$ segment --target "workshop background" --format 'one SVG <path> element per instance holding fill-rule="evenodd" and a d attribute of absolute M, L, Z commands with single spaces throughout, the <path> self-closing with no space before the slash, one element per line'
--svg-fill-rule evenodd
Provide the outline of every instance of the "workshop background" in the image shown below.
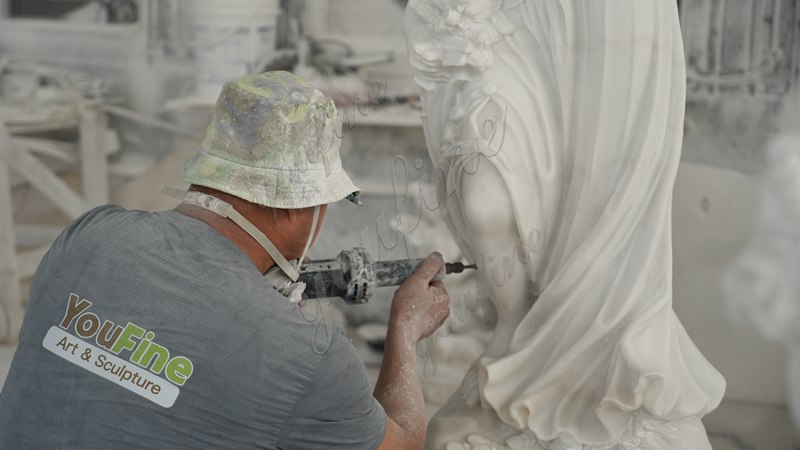
<path fill-rule="evenodd" d="M 93 206 L 111 202 L 132 209 L 156 210 L 172 208 L 176 202 L 159 194 L 161 183 L 181 188 L 180 163 L 200 146 L 221 83 L 245 74 L 274 69 L 293 70 L 335 98 L 343 120 L 342 162 L 364 194 L 361 209 L 342 204 L 332 206 L 311 257 L 332 258 L 345 248 L 364 245 L 377 260 L 420 257 L 439 249 L 450 262 L 461 259 L 458 249 L 435 209 L 421 199 L 432 198 L 434 176 L 421 126 L 418 92 L 408 63 L 402 26 L 404 0 L 0 0 L 0 303 L 3 307 L 0 323 L 0 384 L 8 370 L 32 275 L 49 244 L 68 223 Z M 675 187 L 673 211 L 674 309 L 697 346 L 728 381 L 724 402 L 703 420 L 715 449 L 798 449 L 800 442 L 788 406 L 792 400 L 800 405 L 800 290 L 758 283 L 759 290 L 780 290 L 776 302 L 737 307 L 748 295 L 741 280 L 731 280 L 731 264 L 763 231 L 756 224 L 771 220 L 800 230 L 790 208 L 800 208 L 800 173 L 800 142 L 791 136 L 800 134 L 800 2 L 796 0 L 683 0 L 679 2 L 687 66 L 687 108 L 682 162 Z M 463 308 L 454 312 L 447 331 L 420 345 L 418 354 L 429 412 L 433 413 L 458 385 L 470 362 L 479 355 L 490 330 L 478 313 Z M 325 316 L 325 324 L 343 327 L 355 343 L 375 381 L 392 291 L 382 288 L 367 306 L 346 306 L 342 301 L 326 300 L 307 305 Z M 788 199 L 785 214 L 766 218 L 763 206 L 770 196 Z M 469 274 L 447 278 L 448 287 L 457 299 L 470 283 Z M 777 266 L 788 271 L 800 252 Z"/>

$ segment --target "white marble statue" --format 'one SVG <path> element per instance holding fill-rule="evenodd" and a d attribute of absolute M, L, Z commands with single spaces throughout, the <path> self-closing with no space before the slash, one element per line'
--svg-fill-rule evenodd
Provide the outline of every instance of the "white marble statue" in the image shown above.
<path fill-rule="evenodd" d="M 788 358 L 787 376 L 790 407 L 796 427 L 800 430 L 800 325 L 800 239 L 800 133 L 782 135 L 772 141 L 768 147 L 768 167 L 763 182 L 758 210 L 755 216 L 752 238 L 744 250 L 727 269 L 723 281 L 724 292 L 735 316 L 751 322 L 762 335 L 785 346 Z"/>
<path fill-rule="evenodd" d="M 726 381 L 697 350 L 672 310 L 671 197 L 681 149 L 685 93 L 685 69 L 676 2 L 667 0 L 409 0 L 404 25 L 410 56 L 423 97 L 425 135 L 430 156 L 439 169 L 438 194 L 440 212 L 466 257 L 480 266 L 479 295 L 488 298 L 485 314 L 497 320 L 494 333 L 483 356 L 474 363 L 457 391 L 430 422 L 427 446 L 432 449 L 707 449 L 711 448 L 700 418 L 720 404 Z"/>

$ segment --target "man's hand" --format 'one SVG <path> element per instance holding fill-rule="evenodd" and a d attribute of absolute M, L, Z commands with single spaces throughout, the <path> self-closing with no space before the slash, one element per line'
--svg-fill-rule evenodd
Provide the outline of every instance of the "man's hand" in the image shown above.
<path fill-rule="evenodd" d="M 425 259 L 417 270 L 397 289 L 392 303 L 389 327 L 382 364 L 374 395 L 384 408 L 387 415 L 387 432 L 380 449 L 422 449 L 425 438 L 427 421 L 421 386 L 416 373 L 416 365 L 414 350 L 416 342 L 430 335 L 442 324 L 449 314 L 449 297 L 441 282 L 432 280 L 441 269 L 444 263 L 441 254 L 433 253 Z"/>
<path fill-rule="evenodd" d="M 432 281 L 442 268 L 444 262 L 441 253 L 434 252 L 425 259 L 420 266 L 407 280 L 403 282 L 395 293 L 391 308 L 390 323 L 407 338 L 416 342 L 432 334 L 444 321 L 449 315 L 449 296 L 441 281 Z"/>

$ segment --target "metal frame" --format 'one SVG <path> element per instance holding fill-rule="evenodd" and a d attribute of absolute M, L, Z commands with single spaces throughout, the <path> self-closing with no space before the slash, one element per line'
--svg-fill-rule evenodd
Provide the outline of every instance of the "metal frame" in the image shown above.
<path fill-rule="evenodd" d="M 78 194 L 37 157 L 37 153 L 46 153 L 50 156 L 57 155 L 68 161 L 71 155 L 63 152 L 63 145 L 42 139 L 16 138 L 14 132 L 31 131 L 30 127 L 16 130 L 0 121 L 0 297 L 4 312 L 6 329 L 1 341 L 8 344 L 16 343 L 24 311 L 24 302 L 19 280 L 32 276 L 53 240 L 60 231 L 60 227 L 31 224 L 14 224 L 11 193 L 12 189 L 10 174 L 14 172 L 43 194 L 73 220 L 92 207 L 106 203 L 108 199 L 108 172 L 106 148 L 107 118 L 100 102 L 84 102 L 74 122 L 57 124 L 54 128 L 67 128 L 76 127 L 79 131 L 79 145 L 83 195 Z M 17 244 L 36 247 L 32 250 L 17 252 Z M 54 125 L 42 124 L 39 130 L 53 129 Z"/>

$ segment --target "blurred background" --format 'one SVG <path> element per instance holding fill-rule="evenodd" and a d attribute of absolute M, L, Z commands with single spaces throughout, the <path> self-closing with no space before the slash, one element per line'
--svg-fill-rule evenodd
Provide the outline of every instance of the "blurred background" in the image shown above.
<path fill-rule="evenodd" d="M 404 0 L 0 0 L 0 304 L 0 334 L 9 344 L 0 347 L 0 381 L 6 376 L 32 275 L 49 244 L 67 224 L 91 207 L 110 202 L 132 209 L 156 210 L 172 208 L 176 202 L 158 194 L 161 183 L 186 188 L 179 175 L 182 161 L 199 147 L 221 84 L 241 75 L 275 69 L 293 70 L 334 98 L 343 118 L 342 156 L 346 168 L 364 193 L 364 208 L 333 205 L 310 256 L 330 259 L 346 247 L 364 246 L 378 259 L 421 257 L 437 249 L 450 261 L 460 260 L 458 249 L 437 213 L 421 199 L 432 199 L 434 177 L 421 126 L 418 94 L 407 59 L 402 23 Z M 800 403 L 800 284 L 800 204 L 800 2 L 796 0 L 678 0 L 687 64 L 687 103 L 682 161 L 675 186 L 673 211 L 674 309 L 695 343 L 728 381 L 725 402 L 704 420 L 715 449 L 798 449 L 800 442 L 788 405 Z M 459 299 L 469 287 L 469 275 L 449 277 L 447 283 L 455 300 L 448 329 L 418 348 L 429 411 L 434 412 L 458 385 L 465 370 L 480 353 L 490 329 L 478 311 Z M 380 290 L 367 306 L 348 306 L 334 299 L 309 304 L 332 326 L 342 326 L 353 339 L 373 378 L 376 374 L 392 290 Z"/>

